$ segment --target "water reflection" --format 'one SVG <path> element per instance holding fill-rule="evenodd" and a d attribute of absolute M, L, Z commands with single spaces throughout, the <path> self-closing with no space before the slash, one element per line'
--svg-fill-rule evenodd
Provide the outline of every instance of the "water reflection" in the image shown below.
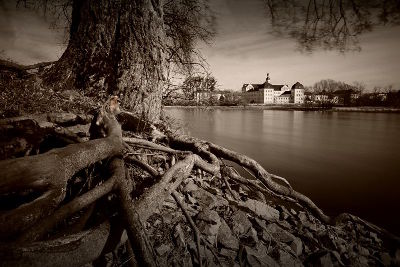
<path fill-rule="evenodd" d="M 269 171 L 287 178 L 296 189 L 308 195 L 330 215 L 345 211 L 354 213 L 386 227 L 399 234 L 400 222 L 399 206 L 400 200 L 399 190 L 400 156 L 400 114 L 348 113 L 257 110 L 230 110 L 168 109 L 167 113 L 185 123 L 189 134 L 212 141 L 255 158 Z"/>

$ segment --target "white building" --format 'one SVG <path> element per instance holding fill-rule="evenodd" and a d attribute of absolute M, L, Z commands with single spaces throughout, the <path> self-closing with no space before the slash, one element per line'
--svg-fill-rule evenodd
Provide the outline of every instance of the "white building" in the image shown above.
<path fill-rule="evenodd" d="M 290 103 L 291 95 L 291 91 L 286 91 L 280 95 L 276 97 L 275 98 L 275 103 L 278 104 L 288 104 Z"/>
<path fill-rule="evenodd" d="M 246 103 L 267 104 L 281 104 L 296 103 L 300 104 L 304 103 L 304 86 L 297 82 L 296 84 L 292 86 L 291 90 L 288 85 L 274 85 L 270 83 L 270 78 L 268 72 L 267 77 L 265 82 L 261 84 L 244 84 L 242 87 L 242 97 Z"/>
<path fill-rule="evenodd" d="M 304 87 L 301 83 L 297 82 L 292 86 L 291 91 L 291 103 L 299 104 L 303 104 L 305 99 L 304 92 Z"/>

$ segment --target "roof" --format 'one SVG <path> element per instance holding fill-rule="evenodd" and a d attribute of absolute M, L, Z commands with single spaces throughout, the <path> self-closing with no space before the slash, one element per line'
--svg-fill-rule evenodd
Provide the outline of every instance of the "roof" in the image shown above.
<path fill-rule="evenodd" d="M 297 82 L 292 86 L 291 90 L 292 89 L 304 89 L 304 87 L 301 83 Z"/>
<path fill-rule="evenodd" d="M 261 89 L 274 89 L 276 91 L 280 91 L 283 86 L 286 86 L 284 85 L 274 85 L 267 82 L 260 84 L 243 84 L 242 88 L 246 88 L 249 85 L 251 85 L 254 89 L 247 90 L 249 91 L 247 92 L 258 91 Z"/>
<path fill-rule="evenodd" d="M 284 93 L 278 96 L 279 97 L 290 97 L 291 93 L 290 91 L 285 91 Z"/>

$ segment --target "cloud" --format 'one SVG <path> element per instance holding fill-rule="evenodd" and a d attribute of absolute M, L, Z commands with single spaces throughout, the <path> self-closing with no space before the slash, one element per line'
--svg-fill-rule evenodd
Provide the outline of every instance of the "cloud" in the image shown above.
<path fill-rule="evenodd" d="M 362 52 L 350 52 L 344 55 L 334 51 L 316 51 L 312 54 L 302 54 L 296 50 L 296 42 L 292 39 L 279 37 L 269 34 L 269 27 L 266 13 L 259 1 L 254 0 L 246 1 L 223 0 L 217 5 L 218 21 L 218 34 L 212 46 L 205 46 L 201 49 L 209 63 L 212 71 L 222 88 L 239 90 L 244 82 L 260 82 L 264 80 L 267 72 L 271 73 L 272 82 L 292 84 L 299 81 L 309 86 L 322 79 L 330 78 L 350 83 L 354 81 L 364 81 L 369 88 L 378 85 L 393 84 L 400 88 L 400 67 L 398 63 L 400 59 L 400 27 L 377 28 L 359 37 Z"/>
<path fill-rule="evenodd" d="M 43 61 L 48 61 L 57 60 L 62 54 L 66 46 L 62 42 L 64 33 L 50 29 L 49 24 L 44 17 L 32 10 L 26 9 L 22 7 L 18 8 L 10 2 L 3 4 L 2 2 L 0 10 L 0 50 L 4 50 L 5 57 L 10 58 L 15 61 L 22 64 L 32 64 Z"/>

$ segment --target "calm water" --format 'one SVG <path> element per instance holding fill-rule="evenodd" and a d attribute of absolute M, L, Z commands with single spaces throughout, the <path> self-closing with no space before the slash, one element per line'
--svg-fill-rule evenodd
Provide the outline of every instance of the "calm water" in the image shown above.
<path fill-rule="evenodd" d="M 386 228 L 399 235 L 400 229 L 400 114 L 337 112 L 314 112 L 259 110 L 212 110 L 167 108 L 167 114 L 182 122 L 189 134 L 208 140 L 251 156 L 263 165 L 266 170 L 288 179 L 295 189 L 307 195 L 329 214 L 333 215 L 343 212 L 350 212 Z"/>

